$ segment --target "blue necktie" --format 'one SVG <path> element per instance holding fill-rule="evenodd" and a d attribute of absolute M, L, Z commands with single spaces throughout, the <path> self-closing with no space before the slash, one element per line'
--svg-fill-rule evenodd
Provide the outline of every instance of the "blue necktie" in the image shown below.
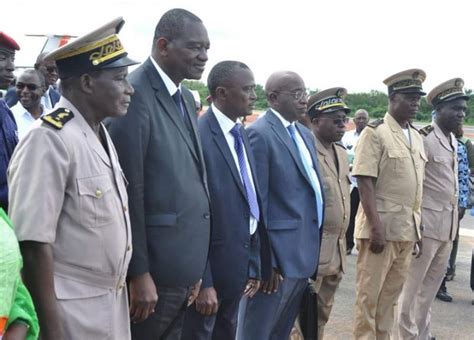
<path fill-rule="evenodd" d="M 293 125 L 289 125 L 287 128 L 294 143 L 298 151 L 301 160 L 305 170 L 309 178 L 310 178 L 311 184 L 315 193 L 316 199 L 316 205 L 318 220 L 319 228 L 322 224 L 323 204 L 322 195 L 320 190 L 320 186 L 317 185 L 316 180 L 313 176 L 311 170 L 312 166 L 307 162 L 302 150 L 303 147 L 307 147 L 304 145 L 300 145 L 296 137 L 296 130 Z"/>
<path fill-rule="evenodd" d="M 252 185 L 248 174 L 245 160 L 244 149 L 243 141 L 241 131 L 241 124 L 237 123 L 230 131 L 234 138 L 234 146 L 237 156 L 242 180 L 244 188 L 245 188 L 246 196 L 252 216 L 259 222 L 259 216 L 260 214 L 256 194 Z"/>

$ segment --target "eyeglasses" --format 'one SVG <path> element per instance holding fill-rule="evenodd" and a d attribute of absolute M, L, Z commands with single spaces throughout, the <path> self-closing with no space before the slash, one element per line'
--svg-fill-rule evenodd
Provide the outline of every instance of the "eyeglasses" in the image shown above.
<path fill-rule="evenodd" d="M 292 95 L 295 100 L 300 100 L 306 97 L 307 97 L 308 94 L 306 90 L 288 91 L 279 90 L 274 92 L 280 93 L 284 93 Z"/>
<path fill-rule="evenodd" d="M 31 83 L 27 84 L 22 83 L 18 83 L 17 82 L 16 87 L 18 90 L 22 90 L 26 87 L 27 87 L 29 91 L 34 91 L 41 87 L 35 84 Z"/>
<path fill-rule="evenodd" d="M 348 123 L 350 119 L 347 117 L 341 118 L 323 117 L 318 117 L 321 119 L 328 119 L 332 120 L 334 125 L 339 125 L 346 124 Z"/>

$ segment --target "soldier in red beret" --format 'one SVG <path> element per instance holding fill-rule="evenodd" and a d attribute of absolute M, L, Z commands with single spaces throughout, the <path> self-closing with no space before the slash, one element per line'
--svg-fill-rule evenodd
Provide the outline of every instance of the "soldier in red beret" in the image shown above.
<path fill-rule="evenodd" d="M 17 127 L 12 113 L 3 99 L 0 99 L 0 206 L 6 211 L 8 211 L 8 190 L 6 173 L 9 162 L 14 150 L 14 149 L 18 142 L 17 131 Z M 20 50 L 19 45 L 11 37 L 0 31 L 0 89 L 7 89 L 14 79 L 13 70 L 14 72 L 14 65 L 15 51 Z"/>

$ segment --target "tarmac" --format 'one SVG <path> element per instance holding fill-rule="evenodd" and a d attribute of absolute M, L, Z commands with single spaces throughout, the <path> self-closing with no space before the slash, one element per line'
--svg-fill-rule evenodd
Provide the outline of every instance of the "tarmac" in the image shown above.
<path fill-rule="evenodd" d="M 460 240 L 456 264 L 456 275 L 453 280 L 447 283 L 447 290 L 453 298 L 453 302 L 448 303 L 435 299 L 432 309 L 431 331 L 436 340 L 450 339 L 461 340 L 474 340 L 474 307 L 472 303 L 474 295 L 470 287 L 471 258 L 474 247 L 474 217 L 470 215 L 470 211 L 466 211 L 466 215 L 461 222 Z M 347 270 L 336 293 L 334 306 L 329 321 L 325 328 L 324 340 L 341 339 L 352 339 L 352 326 L 355 298 L 355 265 L 358 252 L 354 249 L 351 255 L 347 257 Z M 395 323 L 393 338 L 398 340 Z"/>

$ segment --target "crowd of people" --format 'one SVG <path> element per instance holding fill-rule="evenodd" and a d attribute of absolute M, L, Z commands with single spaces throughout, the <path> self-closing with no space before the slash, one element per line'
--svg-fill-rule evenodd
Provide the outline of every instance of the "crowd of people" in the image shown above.
<path fill-rule="evenodd" d="M 57 49 L 39 55 L 34 68 L 23 71 L 0 104 L 0 204 L 5 213 L 0 210 L 0 339 L 145 339 L 285 340 L 291 338 L 323 339 L 337 290 L 346 269 L 346 257 L 357 247 L 356 303 L 353 321 L 354 339 L 391 339 L 394 327 L 400 339 L 432 339 L 429 308 L 437 295 L 447 301 L 445 279 L 454 276 L 454 259 L 445 278 L 449 258 L 467 202 L 470 167 L 467 142 L 461 138 L 468 98 L 461 78 L 450 79 L 431 90 L 426 97 L 433 110 L 433 123 L 418 131 L 412 124 L 421 102 L 426 74 L 422 69 L 405 70 L 385 79 L 389 101 L 385 118 L 369 122 L 368 112 L 360 108 L 354 115 L 355 130 L 345 132 L 351 110 L 343 100 L 348 90 L 339 86 L 308 95 L 303 77 L 292 71 L 277 71 L 269 77 L 264 87 L 269 108 L 254 122 L 244 127 L 242 119 L 252 114 L 256 98 L 253 70 L 240 61 L 220 61 L 210 70 L 207 80 L 209 109 L 198 118 L 194 96 L 181 82 L 185 79 L 200 79 L 205 69 L 210 42 L 204 22 L 185 9 L 172 9 L 162 15 L 155 29 L 150 56 L 128 75 L 128 67 L 139 63 L 130 57 L 117 36 L 125 21 L 120 17 Z M 20 46 L 7 34 L 0 32 L 0 86 L 6 90 L 13 83 L 14 57 Z M 397 311 L 399 324 L 393 327 Z"/>

